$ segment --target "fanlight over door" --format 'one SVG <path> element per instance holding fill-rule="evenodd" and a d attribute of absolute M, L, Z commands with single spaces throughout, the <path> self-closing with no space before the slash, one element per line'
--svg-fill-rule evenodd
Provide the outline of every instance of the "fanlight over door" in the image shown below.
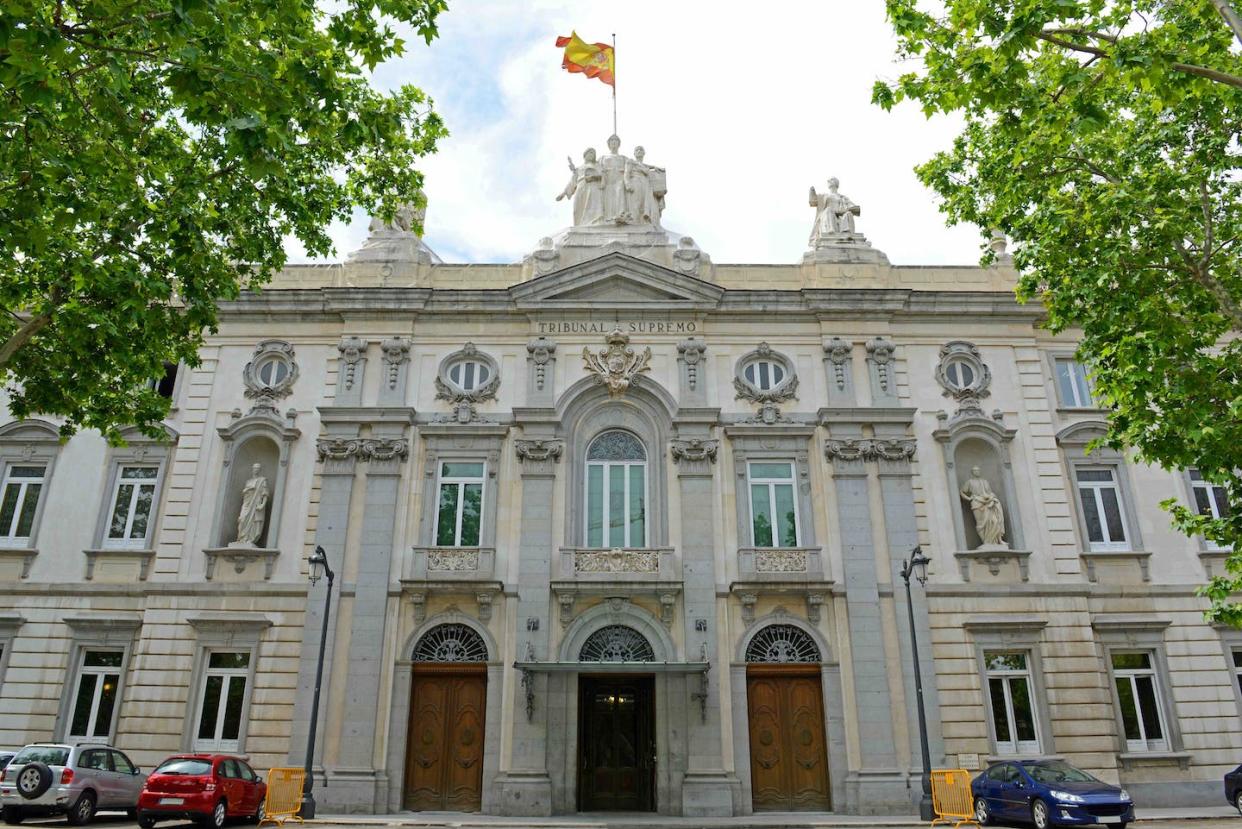
<path fill-rule="evenodd" d="M 421 637 L 414 648 L 413 662 L 485 662 L 488 658 L 487 647 L 481 636 L 467 625 L 461 624 L 443 624 L 433 628 Z"/>
<path fill-rule="evenodd" d="M 656 660 L 653 650 L 647 639 L 634 629 L 623 625 L 611 625 L 594 632 L 582 646 L 579 657 L 581 662 L 652 662 Z"/>
<path fill-rule="evenodd" d="M 806 632 L 792 625 L 773 624 L 764 628 L 757 633 L 748 645 L 746 652 L 746 662 L 751 663 L 816 663 L 822 661 L 818 647 Z"/>

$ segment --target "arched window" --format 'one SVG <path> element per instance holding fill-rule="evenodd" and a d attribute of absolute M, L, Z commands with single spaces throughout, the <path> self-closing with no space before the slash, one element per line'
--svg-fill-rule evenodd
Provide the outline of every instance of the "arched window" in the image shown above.
<path fill-rule="evenodd" d="M 487 647 L 481 636 L 467 625 L 456 623 L 437 625 L 420 638 L 414 648 L 413 662 L 484 662 L 488 659 Z"/>
<path fill-rule="evenodd" d="M 643 444 L 631 433 L 612 429 L 601 434 L 592 441 L 587 452 L 586 487 L 586 548 L 647 547 L 646 505 L 647 501 L 646 476 L 647 455 Z"/>
<path fill-rule="evenodd" d="M 761 629 L 753 638 L 746 649 L 746 661 L 754 663 L 816 663 L 821 661 L 821 656 L 818 648 L 813 640 L 806 632 L 792 625 L 774 624 Z"/>
<path fill-rule="evenodd" d="M 655 658 L 653 649 L 647 639 L 634 629 L 624 625 L 611 625 L 602 628 L 591 635 L 583 645 L 578 659 L 583 662 L 653 662 Z"/>

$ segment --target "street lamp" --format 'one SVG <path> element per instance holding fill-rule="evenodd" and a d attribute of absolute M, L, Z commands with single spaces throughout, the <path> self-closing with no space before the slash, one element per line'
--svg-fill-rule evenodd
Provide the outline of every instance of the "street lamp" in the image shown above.
<path fill-rule="evenodd" d="M 304 819 L 313 819 L 316 813 L 316 805 L 313 793 L 313 756 L 316 739 L 318 712 L 329 623 L 332 589 L 335 574 L 329 566 L 326 554 L 322 547 L 317 545 L 308 560 L 310 567 L 309 581 L 313 587 L 322 577 L 326 576 L 327 584 L 321 637 L 305 757 L 305 774 L 299 815 Z"/>
<path fill-rule="evenodd" d="M 920 546 L 916 546 L 911 552 L 910 558 L 903 562 L 900 574 L 905 583 L 910 627 L 912 656 L 913 660 L 915 685 L 918 708 L 919 731 L 922 760 L 922 773 L 921 777 L 922 793 L 919 804 L 919 813 L 922 820 L 931 820 L 935 817 L 931 795 L 930 776 L 930 755 L 924 703 L 924 697 L 919 660 L 919 651 L 910 584 L 912 574 L 924 587 L 927 580 L 927 565 L 931 560 L 923 554 Z"/>

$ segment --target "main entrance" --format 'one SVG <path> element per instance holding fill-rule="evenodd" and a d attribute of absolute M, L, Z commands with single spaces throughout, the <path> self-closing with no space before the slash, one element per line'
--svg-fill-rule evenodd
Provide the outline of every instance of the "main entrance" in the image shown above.
<path fill-rule="evenodd" d="M 654 682 L 652 677 L 613 676 L 581 677 L 579 687 L 579 751 L 578 802 L 580 811 L 654 811 L 655 740 L 654 735 Z"/>
<path fill-rule="evenodd" d="M 831 806 L 820 672 L 819 653 L 804 632 L 790 626 L 774 625 L 760 632 L 748 647 L 747 690 L 751 763 L 752 801 L 754 810 L 828 810 Z"/>
<path fill-rule="evenodd" d="M 487 666 L 479 660 L 486 659 L 486 649 L 478 635 L 462 625 L 442 625 L 429 632 L 416 646 L 412 671 L 412 691 L 405 763 L 404 808 L 414 810 L 480 811 L 481 805 L 486 699 Z"/>

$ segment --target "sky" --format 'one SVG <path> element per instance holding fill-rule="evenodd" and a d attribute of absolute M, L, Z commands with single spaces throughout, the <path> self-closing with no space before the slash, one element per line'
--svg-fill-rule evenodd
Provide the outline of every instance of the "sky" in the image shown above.
<path fill-rule="evenodd" d="M 383 89 L 412 83 L 429 93 L 451 133 L 422 164 L 428 203 L 424 239 L 446 262 L 515 262 L 537 247 L 539 240 L 570 224 L 571 205 L 554 200 L 568 180 L 567 156 L 579 159 L 588 145 L 603 153 L 612 130 L 612 90 L 601 82 L 563 71 L 555 37 L 575 31 L 588 42 L 616 40 L 618 130 L 624 155 L 644 145 L 647 163 L 667 168 L 666 229 L 691 237 L 716 263 L 792 263 L 800 261 L 814 218 L 807 191 L 836 175 L 842 192 L 863 208 L 856 227 L 895 264 L 976 264 L 982 239 L 975 226 L 946 227 L 934 195 L 917 180 L 912 167 L 949 145 L 960 124 L 947 117 L 929 121 L 910 103 L 889 113 L 869 103 L 872 84 L 902 73 L 881 0 L 770 0 L 762 5 L 691 0 L 566 1 L 542 0 L 450 0 L 450 9 L 439 18 L 440 36 L 429 46 L 411 32 L 405 56 L 376 68 L 372 83 Z M 351 223 L 331 227 L 338 261 L 363 243 L 368 220 L 359 212 Z M 310 261 L 293 241 L 288 247 L 293 261 Z"/>

